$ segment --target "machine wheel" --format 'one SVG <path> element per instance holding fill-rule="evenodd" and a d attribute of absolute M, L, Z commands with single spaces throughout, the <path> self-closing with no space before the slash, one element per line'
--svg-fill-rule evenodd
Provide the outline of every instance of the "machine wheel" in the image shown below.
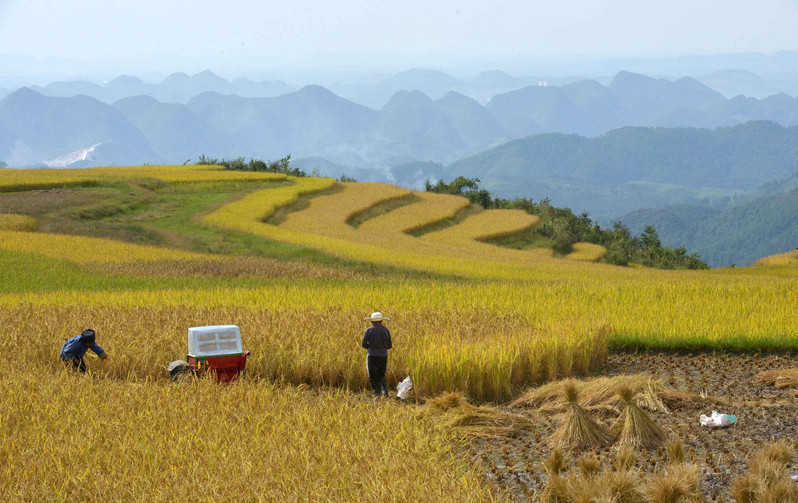
<path fill-rule="evenodd" d="M 195 376 L 193 369 L 188 363 L 182 360 L 175 360 L 167 367 L 172 382 L 184 382 L 194 378 Z"/>

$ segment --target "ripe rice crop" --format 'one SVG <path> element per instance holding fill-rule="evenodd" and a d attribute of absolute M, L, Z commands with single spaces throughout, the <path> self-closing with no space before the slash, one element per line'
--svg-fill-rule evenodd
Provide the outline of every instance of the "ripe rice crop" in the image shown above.
<path fill-rule="evenodd" d="M 280 226 L 287 229 L 326 236 L 348 239 L 353 239 L 353 235 L 359 231 L 346 223 L 358 214 L 368 210 L 378 204 L 409 196 L 412 192 L 392 185 L 376 183 L 345 183 L 341 192 L 329 195 L 321 195 L 313 198 L 310 202 L 309 207 L 301 211 L 290 214 Z"/>
<path fill-rule="evenodd" d="M 30 231 L 35 230 L 37 223 L 36 219 L 28 216 L 13 214 L 4 214 L 0 213 L 0 231 Z"/>
<path fill-rule="evenodd" d="M 326 218 L 327 210 L 339 215 L 351 215 L 346 197 L 329 199 L 339 203 L 329 208 L 317 205 L 302 210 L 281 225 L 271 225 L 263 222 L 278 208 L 295 202 L 300 195 L 320 192 L 335 185 L 334 179 L 295 179 L 295 185 L 262 190 L 221 208 L 203 219 L 206 224 L 256 235 L 324 252 L 342 258 L 430 272 L 478 277 L 519 278 L 539 278 L 548 269 L 561 267 L 551 257 L 551 250 L 543 249 L 519 251 L 467 240 L 449 243 L 442 241 L 415 238 L 402 232 L 374 232 L 369 225 L 363 230 L 345 230 L 339 216 L 337 226 L 325 230 L 326 234 L 346 233 L 345 239 L 335 235 L 321 235 L 295 228 L 291 222 L 301 221 L 318 228 L 316 224 L 309 223 Z M 525 226 L 535 218 L 525 215 Z M 346 194 L 350 194 L 356 189 L 349 189 Z M 357 191 L 367 192 L 363 187 Z M 371 204 L 360 207 L 368 208 Z"/>
<path fill-rule="evenodd" d="M 755 262 L 754 266 L 793 266 L 798 265 L 798 249 L 784 253 L 761 258 Z"/>
<path fill-rule="evenodd" d="M 0 359 L 0 478 L 6 499 L 24 501 L 190 500 L 347 501 L 358 499 L 469 501 L 499 500 L 453 452 L 453 436 L 459 434 L 408 407 L 366 400 L 365 352 L 359 345 L 366 325 L 362 318 L 377 309 L 389 316 L 394 345 L 387 372 L 390 387 L 409 374 L 419 398 L 455 391 L 477 401 L 507 401 L 529 386 L 556 378 L 587 374 L 604 361 L 609 346 L 678 349 L 728 349 L 750 351 L 798 348 L 795 314 L 798 268 L 767 266 L 708 271 L 659 271 L 553 259 L 549 251 L 507 250 L 477 241 L 484 231 L 468 230 L 480 217 L 510 229 L 522 227 L 478 214 L 449 229 L 450 240 L 410 237 L 406 232 L 460 211 L 461 198 L 415 194 L 416 202 L 365 221 L 357 229 L 346 223 L 352 215 L 408 193 L 386 186 L 380 196 L 364 202 L 359 196 L 384 189 L 343 185 L 343 192 L 320 196 L 276 226 L 265 222 L 277 208 L 337 186 L 333 179 L 287 178 L 288 183 L 235 198 L 203 218 L 206 225 L 316 249 L 334 256 L 452 276 L 412 276 L 340 265 L 340 275 L 299 261 L 290 263 L 256 257 L 216 256 L 88 238 L 3 230 L 0 239 Z M 185 358 L 187 326 L 232 323 L 241 326 L 245 349 L 252 350 L 245 380 L 226 388 L 201 380 L 192 384 L 168 385 L 165 368 L 171 360 Z M 88 327 L 97 329 L 98 341 L 112 356 L 105 361 L 88 357 L 90 377 L 66 373 L 56 357 L 63 340 Z M 285 223 L 326 218 L 313 234 Z M 218 175 L 189 167 L 184 182 Z M 338 201 L 320 213 L 318 200 Z M 133 171 L 120 168 L 120 176 L 134 176 Z M 346 233 L 347 240 L 321 232 Z"/>
<path fill-rule="evenodd" d="M 390 212 L 368 220 L 359 227 L 361 232 L 377 233 L 392 232 L 411 233 L 430 225 L 454 217 L 461 211 L 467 208 L 471 204 L 467 199 L 459 196 L 429 192 L 414 192 L 421 201 L 395 209 Z"/>
<path fill-rule="evenodd" d="M 250 376 L 297 384 L 344 387 L 358 390 L 368 388 L 364 351 L 359 345 L 365 326 L 361 312 L 337 309 L 275 309 L 201 306 L 189 307 L 150 305 L 140 300 L 138 305 L 124 305 L 133 295 L 103 295 L 109 301 L 103 304 L 99 297 L 79 294 L 63 306 L 22 304 L 0 309 L 0 322 L 4 323 L 3 339 L 13 350 L 14 358 L 45 371 L 57 364 L 57 351 L 64 340 L 88 327 L 95 328 L 101 345 L 116 358 L 90 366 L 100 376 L 137 381 L 162 377 L 170 360 L 185 359 L 186 328 L 192 325 L 236 324 L 241 326 L 245 348 L 253 351 L 246 368 Z M 521 319 L 506 317 L 502 319 L 487 311 L 459 312 L 438 311 L 438 317 L 425 310 L 396 310 L 392 315 L 402 320 L 401 326 L 395 328 L 393 337 L 396 348 L 390 361 L 388 379 L 392 387 L 407 375 L 412 377 L 416 391 L 423 397 L 457 389 L 480 401 L 509 399 L 518 389 L 562 375 L 584 374 L 602 358 L 606 342 L 606 330 L 586 323 L 552 326 L 540 325 Z M 494 343 L 497 337 L 508 341 L 500 347 Z M 28 338 L 31 333 L 38 334 L 34 341 Z"/>
<path fill-rule="evenodd" d="M 434 241 L 473 241 L 493 239 L 526 231 L 539 224 L 540 219 L 521 210 L 487 210 L 471 216 L 460 223 L 435 232 L 424 235 L 423 239 Z"/>
<path fill-rule="evenodd" d="M 321 192 L 335 186 L 336 180 L 327 178 L 290 178 L 292 185 L 270 188 L 250 194 L 239 200 L 224 206 L 203 218 L 203 223 L 213 226 L 261 235 L 279 240 L 280 232 L 275 232 L 276 226 L 263 224 L 274 212 L 277 208 L 289 205 L 297 201 L 300 196 Z"/>
<path fill-rule="evenodd" d="M 14 169 L 0 170 L 0 191 L 21 190 L 82 185 L 93 185 L 116 178 L 150 178 L 172 183 L 187 182 L 235 181 L 258 180 L 268 181 L 286 179 L 284 174 L 236 171 L 225 170 L 222 166 L 184 165 L 186 166 L 153 166 L 107 167 L 76 169 L 30 169 L 20 170 Z"/>
<path fill-rule="evenodd" d="M 596 262 L 602 259 L 606 253 L 606 250 L 603 246 L 591 243 L 580 242 L 573 245 L 573 251 L 566 256 L 570 260 L 581 261 Z"/>
<path fill-rule="evenodd" d="M 610 327 L 612 344 L 624 346 L 678 348 L 720 347 L 729 349 L 794 348 L 798 335 L 798 326 L 794 323 L 796 278 L 732 274 L 717 272 L 673 272 L 604 267 L 603 274 L 584 275 L 576 267 L 570 277 L 556 276 L 536 282 L 516 281 L 404 281 L 384 279 L 379 281 L 278 280 L 261 287 L 242 287 L 233 283 L 215 290 L 196 289 L 142 290 L 117 293 L 111 297 L 101 292 L 85 292 L 79 296 L 69 292 L 58 292 L 56 284 L 50 293 L 0 295 L 0 306 L 25 302 L 60 305 L 78 302 L 83 305 L 244 306 L 274 309 L 345 309 L 366 314 L 377 309 L 416 310 L 422 307 L 433 310 L 451 310 L 454 320 L 458 311 L 478 309 L 499 315 L 508 315 L 553 326 L 583 320 Z"/>
<path fill-rule="evenodd" d="M 169 260 L 213 260 L 213 257 L 185 251 L 169 249 L 153 246 L 131 244 L 108 239 L 41 233 L 10 231 L 0 231 L 0 249 L 16 252 L 35 254 L 51 258 L 66 260 L 77 264 L 151 262 Z"/>
<path fill-rule="evenodd" d="M 250 380 L 222 387 L 207 379 L 176 385 L 165 380 L 136 382 L 76 375 L 62 368 L 30 369 L 6 358 L 0 365 L 0 415 L 4 441 L 0 442 L 0 477 L 4 501 L 104 502 L 109 501 L 331 501 L 502 501 L 480 481 L 475 469 L 453 455 L 457 442 L 450 431 L 423 417 L 417 417 L 412 408 L 389 402 L 375 403 L 368 398 L 342 391 L 314 392 L 306 389 Z"/>

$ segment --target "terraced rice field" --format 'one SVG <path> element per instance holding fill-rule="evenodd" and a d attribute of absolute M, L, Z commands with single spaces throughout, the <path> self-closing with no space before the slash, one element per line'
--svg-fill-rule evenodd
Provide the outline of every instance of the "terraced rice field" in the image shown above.
<path fill-rule="evenodd" d="M 714 501 L 728 496 L 729 480 L 747 468 L 736 452 L 750 451 L 759 436 L 789 437 L 795 426 L 790 420 L 767 421 L 767 417 L 794 417 L 794 391 L 749 385 L 755 369 L 793 366 L 798 334 L 795 313 L 798 269 L 792 253 L 765 259 L 752 268 L 680 272 L 600 265 L 601 247 L 580 244 L 569 258 L 555 258 L 549 249 L 513 250 L 486 243 L 487 238 L 535 229 L 537 218 L 517 211 L 478 211 L 460 197 L 413 192 L 382 184 L 343 184 L 327 179 L 223 171 L 217 167 L 186 166 L 0 173 L 0 348 L 6 357 L 0 363 L 0 479 L 9 501 L 172 501 L 180 499 L 279 501 L 382 499 L 425 501 L 535 501 L 544 485 L 545 438 L 559 423 L 559 417 L 507 406 L 529 388 L 558 378 L 650 371 L 670 386 L 702 399 L 654 417 L 683 439 L 694 461 L 701 463 L 703 491 Z M 226 388 L 207 382 L 175 386 L 166 380 L 164 366 L 184 355 L 187 326 L 239 324 L 251 356 L 246 381 Z M 394 343 L 387 374 L 390 387 L 409 374 L 416 387 L 410 404 L 374 403 L 368 395 L 362 348 L 363 317 L 378 309 L 389 316 Z M 89 359 L 90 376 L 67 373 L 55 357 L 62 342 L 90 325 L 110 359 Z M 741 416 L 740 427 L 727 433 L 694 430 L 695 415 L 712 403 Z M 434 396 L 458 391 L 475 405 L 434 412 Z M 500 419 L 525 414 L 523 434 L 508 440 Z M 661 451 L 639 456 L 638 468 L 656 470 L 663 464 Z M 754 352 L 775 352 L 776 356 L 751 357 Z M 717 377 L 732 367 L 728 380 Z"/>

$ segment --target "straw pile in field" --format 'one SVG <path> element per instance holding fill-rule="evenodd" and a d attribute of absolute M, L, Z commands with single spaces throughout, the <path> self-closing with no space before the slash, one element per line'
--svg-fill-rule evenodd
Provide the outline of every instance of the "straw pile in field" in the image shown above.
<path fill-rule="evenodd" d="M 491 406 L 475 406 L 469 403 L 464 395 L 458 392 L 449 392 L 426 400 L 419 413 L 426 415 L 440 416 L 447 427 L 452 428 L 465 435 L 479 437 L 518 437 L 534 426 L 534 422 L 528 417 L 523 415 L 510 413 Z"/>
<path fill-rule="evenodd" d="M 783 441 L 768 444 L 755 454 L 749 465 L 750 472 L 739 478 L 734 480 L 732 484 L 732 491 L 738 503 L 759 503 L 770 502 L 791 503 L 798 502 L 798 490 L 794 481 L 790 479 L 789 467 L 795 453 L 794 449 Z"/>
<path fill-rule="evenodd" d="M 574 381 L 569 380 L 562 384 L 562 390 L 568 403 L 568 408 L 564 422 L 548 439 L 548 443 L 553 447 L 559 447 L 565 449 L 577 449 L 607 446 L 613 442 L 613 436 L 600 425 L 594 421 L 578 403 L 578 390 Z"/>
<path fill-rule="evenodd" d="M 656 423 L 653 419 L 636 404 L 633 389 L 624 386 L 619 388 L 618 395 L 625 404 L 621 414 L 613 425 L 612 430 L 621 445 L 631 445 L 637 447 L 653 448 L 662 445 L 667 438 L 667 434 Z"/>
<path fill-rule="evenodd" d="M 771 370 L 761 372 L 755 376 L 754 384 L 774 386 L 779 389 L 784 388 L 798 387 L 798 369 L 781 369 L 779 370 Z"/>
<path fill-rule="evenodd" d="M 612 409 L 617 412 L 624 405 L 618 396 L 618 390 L 623 387 L 631 389 L 637 396 L 636 403 L 641 407 L 649 411 L 668 412 L 668 408 L 659 395 L 666 391 L 663 381 L 645 374 L 624 375 L 613 377 L 599 377 L 594 379 L 578 381 L 574 380 L 568 380 L 552 382 L 531 390 L 521 396 L 510 405 L 514 406 L 539 408 L 543 411 L 555 411 L 567 409 L 567 403 L 562 402 L 562 387 L 564 382 L 569 381 L 573 383 L 579 393 L 581 405 L 588 410 L 601 410 Z"/>

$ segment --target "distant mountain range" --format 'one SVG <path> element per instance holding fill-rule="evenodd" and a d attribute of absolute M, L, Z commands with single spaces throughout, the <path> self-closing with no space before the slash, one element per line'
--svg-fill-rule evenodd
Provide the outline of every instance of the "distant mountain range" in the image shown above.
<path fill-rule="evenodd" d="M 752 120 L 770 120 L 786 126 L 798 124 L 798 99 L 782 94 L 759 100 L 742 97 L 727 99 L 690 77 L 671 81 L 625 72 L 618 73 L 607 87 L 590 79 L 561 86 L 533 85 L 494 96 L 485 105 L 454 90 L 436 96 L 455 83 L 444 75 L 431 76 L 426 72 L 405 72 L 389 82 L 390 90 L 424 80 L 435 99 L 418 90 L 397 90 L 379 111 L 356 103 L 319 86 L 309 86 L 274 97 L 245 97 L 232 92 L 251 85 L 250 94 L 267 91 L 251 82 L 230 83 L 207 71 L 196 75 L 174 74 L 154 88 L 132 77 L 121 77 L 93 91 L 106 93 L 103 99 L 139 92 L 108 104 L 83 94 L 69 97 L 52 97 L 28 88 L 19 89 L 0 100 L 0 160 L 11 166 L 64 164 L 65 159 L 78 158 L 77 165 L 182 162 L 202 154 L 227 158 L 237 156 L 275 158 L 291 153 L 294 158 L 319 157 L 343 166 L 377 169 L 381 173 L 393 166 L 413 162 L 432 162 L 447 164 L 517 138 L 552 132 L 573 133 L 592 138 L 624 126 L 713 128 L 739 124 Z M 468 85 L 512 86 L 513 78 L 493 71 Z M 150 94 L 173 93 L 169 100 L 159 100 Z M 77 85 L 68 92 L 77 92 L 84 84 Z M 217 90 L 194 93 L 209 87 Z M 179 100 L 194 95 L 183 104 Z M 79 154 L 93 148 L 90 155 Z"/>
<path fill-rule="evenodd" d="M 78 96 L 70 98 L 50 98 L 23 87 L 0 101 L 0 159 L 10 166 L 45 165 L 53 167 L 79 167 L 94 164 L 94 160 L 101 160 L 101 164 L 136 164 L 157 162 L 163 159 L 152 148 L 142 132 L 130 123 L 120 111 L 87 96 Z M 69 163 L 70 158 L 77 162 Z"/>
<path fill-rule="evenodd" d="M 103 85 L 85 81 L 61 81 L 51 83 L 43 87 L 33 85 L 31 89 L 47 96 L 56 97 L 71 97 L 79 95 L 89 96 L 108 104 L 124 98 L 143 95 L 152 97 L 164 103 L 185 103 L 198 94 L 210 91 L 225 94 L 233 94 L 244 97 L 274 97 L 296 90 L 282 81 L 255 81 L 245 78 L 239 78 L 231 82 L 220 77 L 208 70 L 190 76 L 181 72 L 171 74 L 159 83 L 146 83 L 134 76 L 120 76 Z"/>
<path fill-rule="evenodd" d="M 449 165 L 445 169 L 450 179 L 456 176 L 478 177 L 489 190 L 505 197 L 518 196 L 538 198 L 549 197 L 555 205 L 569 207 L 578 212 L 586 211 L 598 219 L 610 219 L 639 208 L 683 204 L 693 204 L 724 200 L 769 182 L 786 178 L 798 172 L 798 126 L 784 127 L 771 122 L 753 121 L 738 126 L 714 129 L 676 128 L 621 128 L 595 138 L 557 133 L 537 135 L 513 141 Z"/>

